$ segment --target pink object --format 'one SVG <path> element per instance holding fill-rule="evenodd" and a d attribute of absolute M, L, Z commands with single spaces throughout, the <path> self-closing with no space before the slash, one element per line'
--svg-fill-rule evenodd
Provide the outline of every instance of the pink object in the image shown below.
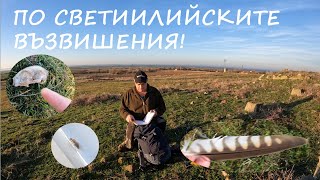
<path fill-rule="evenodd" d="M 41 94 L 44 99 L 58 112 L 62 112 L 70 105 L 71 101 L 71 99 L 65 97 L 59 94 L 58 93 L 47 88 L 43 88 L 41 91 Z"/>
<path fill-rule="evenodd" d="M 186 157 L 191 161 L 192 161 L 197 164 L 207 168 L 211 167 L 210 166 L 211 160 L 207 157 L 203 155 L 194 155 L 188 156 L 190 155 L 185 155 L 185 157 Z"/>

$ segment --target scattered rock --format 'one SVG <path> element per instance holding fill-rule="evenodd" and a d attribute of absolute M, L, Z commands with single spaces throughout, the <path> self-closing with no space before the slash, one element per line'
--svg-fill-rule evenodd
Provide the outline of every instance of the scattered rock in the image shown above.
<path fill-rule="evenodd" d="M 296 80 L 303 80 L 303 78 L 302 74 L 298 73 L 300 74 L 298 74 L 295 76 L 289 78 L 289 79 Z"/>
<path fill-rule="evenodd" d="M 118 159 L 118 163 L 121 164 L 123 163 L 123 157 L 119 157 Z"/>
<path fill-rule="evenodd" d="M 265 75 L 266 74 L 262 74 L 258 79 L 258 80 L 262 80 L 262 79 Z"/>
<path fill-rule="evenodd" d="M 233 116 L 231 114 L 227 114 L 226 117 L 227 118 L 231 118 Z"/>
<path fill-rule="evenodd" d="M 272 79 L 277 80 L 285 80 L 290 78 L 288 76 L 279 74 L 280 75 L 275 76 L 277 75 L 273 75 L 272 78 Z"/>
<path fill-rule="evenodd" d="M 204 94 L 205 95 L 209 94 L 209 93 L 205 91 Z"/>
<path fill-rule="evenodd" d="M 88 165 L 88 169 L 90 173 L 91 172 L 95 169 L 95 165 L 96 164 L 92 163 Z"/>
<path fill-rule="evenodd" d="M 133 171 L 133 165 L 126 165 L 128 166 L 123 166 L 123 168 L 124 170 L 129 172 L 130 173 L 134 172 Z"/>
<path fill-rule="evenodd" d="M 227 103 L 227 99 L 226 101 L 225 99 L 221 101 L 220 104 L 224 104 Z"/>
<path fill-rule="evenodd" d="M 190 105 L 193 105 L 194 103 L 194 101 L 192 101 L 191 100 Z"/>
<path fill-rule="evenodd" d="M 245 111 L 249 113 L 252 113 L 257 112 L 258 108 L 258 106 L 262 105 L 261 104 L 251 103 L 253 102 L 248 102 L 245 107 Z"/>
<path fill-rule="evenodd" d="M 104 163 L 102 164 L 106 163 L 106 159 L 107 158 L 103 157 L 100 159 L 100 163 Z"/>
<path fill-rule="evenodd" d="M 297 97 L 302 96 L 303 96 L 304 90 L 302 89 L 293 88 L 291 92 L 291 95 L 294 96 L 299 96 Z"/>

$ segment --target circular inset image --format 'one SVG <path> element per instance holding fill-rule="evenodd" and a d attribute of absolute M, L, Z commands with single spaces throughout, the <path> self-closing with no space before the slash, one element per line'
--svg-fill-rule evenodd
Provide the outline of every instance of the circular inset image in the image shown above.
<path fill-rule="evenodd" d="M 72 123 L 65 125 L 58 129 L 54 135 L 51 142 L 51 149 L 54 156 L 57 161 L 61 164 L 69 168 L 79 168 L 84 167 L 91 163 L 96 157 L 98 153 L 99 147 L 99 141 L 94 131 L 86 125 L 78 123 Z"/>
<path fill-rule="evenodd" d="M 20 112 L 27 116 L 42 118 L 51 116 L 66 109 L 70 104 L 75 92 L 75 84 L 74 77 L 71 71 L 63 62 L 56 58 L 48 55 L 32 55 L 21 60 L 12 68 L 9 74 L 6 86 L 7 91 L 7 95 L 12 105 Z"/>

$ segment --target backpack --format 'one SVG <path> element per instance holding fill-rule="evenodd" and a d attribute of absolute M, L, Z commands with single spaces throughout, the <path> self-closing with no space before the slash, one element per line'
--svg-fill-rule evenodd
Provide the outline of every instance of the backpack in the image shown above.
<path fill-rule="evenodd" d="M 138 155 L 141 167 L 146 167 L 147 163 L 148 162 L 154 165 L 161 165 L 165 163 L 171 156 L 171 150 L 170 148 L 167 140 L 163 133 L 159 127 L 152 123 L 151 123 L 147 125 L 137 126 L 135 129 L 134 133 L 134 137 L 138 142 Z"/>

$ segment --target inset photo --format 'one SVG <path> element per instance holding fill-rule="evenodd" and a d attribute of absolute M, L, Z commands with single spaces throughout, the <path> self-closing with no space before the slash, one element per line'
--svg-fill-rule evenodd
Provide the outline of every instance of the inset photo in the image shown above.
<path fill-rule="evenodd" d="M 99 142 L 98 138 L 93 130 L 89 127 L 83 124 L 77 123 L 72 123 L 65 125 L 58 129 L 54 135 L 51 142 L 51 147 L 52 153 L 57 161 L 64 166 L 70 168 L 81 168 L 86 166 L 90 164 L 96 157 L 98 153 L 99 149 Z"/>
<path fill-rule="evenodd" d="M 60 112 L 62 112 L 68 107 L 71 102 L 75 92 L 75 84 L 74 77 L 70 69 L 60 60 L 54 57 L 47 55 L 32 55 L 20 60 L 10 71 L 6 85 L 7 95 L 10 102 L 17 110 L 27 116 L 39 118 L 47 118 Z"/>

